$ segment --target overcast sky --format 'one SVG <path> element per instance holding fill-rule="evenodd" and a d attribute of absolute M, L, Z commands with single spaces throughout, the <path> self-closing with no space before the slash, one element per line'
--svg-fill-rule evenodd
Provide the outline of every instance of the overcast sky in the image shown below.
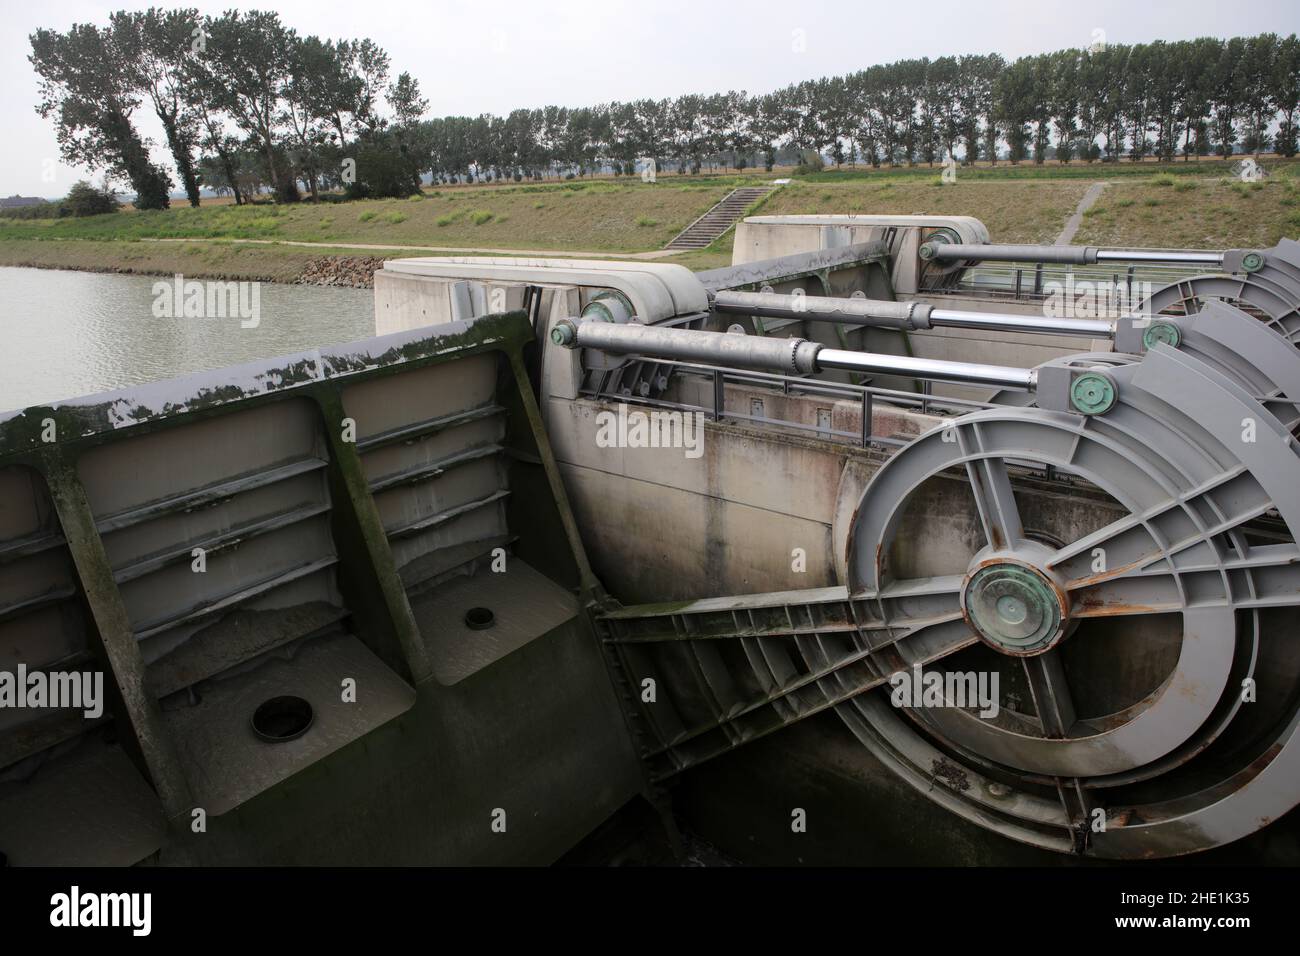
<path fill-rule="evenodd" d="M 1101 34 L 1112 44 L 1300 30 L 1300 2 L 1281 0 L 1227 3 L 1222 0 L 1078 0 L 873 1 L 869 0 L 742 0 L 645 0 L 528 0 L 389 2 L 385 0 L 281 0 L 260 4 L 221 2 L 188 4 L 213 15 L 227 8 L 276 8 L 285 24 L 305 35 L 374 39 L 390 53 L 393 75 L 406 69 L 418 78 L 433 115 L 494 113 L 549 104 L 586 105 L 604 101 L 742 89 L 758 94 L 799 80 L 852 71 L 901 58 L 995 51 L 1007 57 L 1091 44 Z M 65 30 L 74 22 L 106 23 L 110 10 L 146 8 L 152 4 L 4 0 L 0 50 L 0 121 L 4 137 L 0 193 L 60 197 L 84 172 L 60 164 L 53 123 L 36 115 L 37 79 L 27 59 L 30 33 L 39 27 Z M 154 141 L 162 140 L 158 126 L 141 111 L 137 124 Z M 164 162 L 166 153 L 155 144 L 155 158 Z"/>

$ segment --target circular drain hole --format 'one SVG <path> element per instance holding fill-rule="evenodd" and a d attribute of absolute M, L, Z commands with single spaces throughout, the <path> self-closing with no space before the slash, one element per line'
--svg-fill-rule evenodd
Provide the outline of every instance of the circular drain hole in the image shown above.
<path fill-rule="evenodd" d="M 495 615 L 491 609 L 483 607 L 475 607 L 466 612 L 464 622 L 467 627 L 474 630 L 484 630 L 493 626 L 495 622 Z"/>
<path fill-rule="evenodd" d="M 251 722 L 254 733 L 260 738 L 269 742 L 282 742 L 295 739 L 303 735 L 311 726 L 314 718 L 313 709 L 309 702 L 302 698 L 294 696 L 278 696 L 263 702 L 254 712 Z"/>

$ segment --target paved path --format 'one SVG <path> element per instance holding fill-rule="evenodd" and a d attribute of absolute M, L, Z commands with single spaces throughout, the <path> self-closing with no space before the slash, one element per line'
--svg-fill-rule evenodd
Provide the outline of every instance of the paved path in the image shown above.
<path fill-rule="evenodd" d="M 400 245 L 359 243 L 230 238 L 145 238 L 140 241 L 149 242 L 255 244 L 292 246 L 328 249 L 351 249 L 377 251 L 427 252 L 441 254 L 471 253 L 481 255 L 495 255 L 574 258 L 652 260 L 681 254 L 681 250 L 655 250 L 633 253 L 602 251 L 552 250 L 438 246 Z"/>
<path fill-rule="evenodd" d="M 1066 245 L 1070 244 L 1081 225 L 1085 211 L 1095 203 L 1107 186 L 1106 182 L 1094 182 L 1089 187 L 1078 204 L 1073 215 L 1068 219 L 1063 230 L 1055 240 L 1054 245 Z"/>

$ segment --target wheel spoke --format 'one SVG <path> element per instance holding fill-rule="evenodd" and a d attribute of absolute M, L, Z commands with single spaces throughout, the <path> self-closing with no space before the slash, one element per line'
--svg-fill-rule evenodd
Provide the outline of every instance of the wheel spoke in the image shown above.
<path fill-rule="evenodd" d="M 1068 589 L 1071 601 L 1070 615 L 1072 619 L 1105 618 L 1180 612 L 1185 605 L 1176 577 L 1166 569 L 1157 569 L 1146 572 L 1131 571 L 1127 574 L 1106 575 L 1101 581 L 1088 580 L 1071 582 Z"/>
<path fill-rule="evenodd" d="M 901 660 L 928 666 L 977 642 L 958 606 L 962 575 L 948 575 L 888 582 L 881 590 L 850 594 L 843 587 L 706 599 L 670 608 L 660 605 L 622 608 L 601 617 L 607 643 L 618 646 L 672 643 L 682 645 L 686 660 L 714 718 L 680 730 L 647 755 L 670 755 L 676 772 L 830 708 L 887 683 Z M 811 665 L 799 674 L 776 678 L 777 668 L 765 667 L 770 677 L 765 694 L 736 701 L 712 683 L 699 653 L 718 642 L 738 642 L 753 659 L 797 651 Z M 722 740 L 707 737 L 716 730 Z"/>
<path fill-rule="evenodd" d="M 1051 738 L 1066 738 L 1076 719 L 1073 702 L 1059 651 L 1053 649 L 1042 654 L 1023 659 L 1024 668 L 1044 736 Z"/>
<path fill-rule="evenodd" d="M 1022 538 L 1024 533 L 1018 507 L 1007 470 L 1005 460 L 999 457 L 987 457 L 968 461 L 966 467 L 972 491 L 987 543 L 996 551 L 1012 547 Z"/>
<path fill-rule="evenodd" d="M 668 753 L 713 731 L 721 730 L 727 737 L 726 745 L 678 761 L 678 770 L 695 765 L 766 734 L 798 722 L 886 684 L 895 671 L 883 674 L 867 673 L 858 667 L 879 650 L 875 648 L 856 652 L 806 674 L 761 697 L 730 706 L 726 714 L 706 724 L 698 725 L 677 735 L 652 752 L 652 756 Z M 920 665 L 932 664 L 975 643 L 977 639 L 960 619 L 916 626 L 909 634 L 910 662 Z M 812 691 L 815 702 L 810 703 L 801 692 L 807 691 L 816 684 L 821 692 Z M 783 713 L 775 709 L 782 704 L 788 705 Z M 780 713 L 779 719 L 772 719 L 772 712 Z"/>
<path fill-rule="evenodd" d="M 1291 606 L 1300 590 L 1300 548 L 1293 544 L 1256 545 L 1235 556 L 1223 557 L 1211 552 L 1208 542 L 1197 542 L 1159 551 L 1117 569 L 1100 572 L 1068 582 L 1072 618 L 1116 617 L 1179 612 L 1187 606 L 1187 598 L 1180 585 L 1179 576 L 1199 576 L 1202 585 L 1194 601 L 1199 607 L 1230 602 L 1241 608 Z M 1233 594 L 1224 590 L 1224 575 L 1231 575 Z"/>
<path fill-rule="evenodd" d="M 1130 513 L 1059 549 L 1046 564 L 1066 579 L 1071 590 L 1122 577 L 1216 569 L 1232 559 L 1222 556 L 1213 539 L 1239 531 L 1250 521 L 1267 512 L 1273 503 L 1256 488 L 1234 487 L 1238 494 L 1214 494 L 1240 477 L 1245 469 L 1238 467 L 1224 471 L 1211 480 L 1178 496 L 1170 497 L 1138 513 Z"/>

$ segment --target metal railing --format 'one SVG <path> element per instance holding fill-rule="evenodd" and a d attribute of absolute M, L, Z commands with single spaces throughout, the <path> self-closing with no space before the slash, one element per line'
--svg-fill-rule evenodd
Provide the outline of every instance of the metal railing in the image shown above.
<path fill-rule="evenodd" d="M 789 375 L 743 370 L 705 364 L 657 360 L 658 365 L 669 367 L 670 373 L 710 378 L 712 402 L 707 406 L 670 401 L 662 397 L 630 395 L 605 386 L 613 377 L 606 373 L 598 385 L 579 390 L 583 396 L 682 412 L 700 412 L 716 422 L 725 419 L 798 430 L 868 448 L 874 446 L 895 449 L 909 443 L 914 436 L 902 438 L 873 434 L 872 415 L 877 399 L 886 405 L 927 415 L 959 415 L 995 407 L 992 403 L 965 399 L 931 396 L 928 381 L 921 393 L 864 385 L 824 381 Z M 855 431 L 764 415 L 746 414 L 725 408 L 725 389 L 727 384 L 764 387 L 786 396 L 827 397 L 837 401 L 850 400 L 860 406 L 861 428 Z"/>

